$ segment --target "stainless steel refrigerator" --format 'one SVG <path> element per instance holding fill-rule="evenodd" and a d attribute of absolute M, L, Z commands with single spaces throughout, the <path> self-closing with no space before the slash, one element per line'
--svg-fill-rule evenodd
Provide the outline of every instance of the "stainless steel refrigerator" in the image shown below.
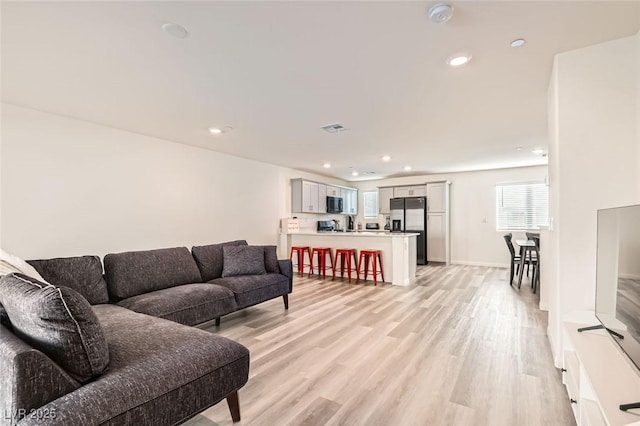
<path fill-rule="evenodd" d="M 404 198 L 391 198 L 390 205 L 391 226 L 392 232 L 407 232 L 418 233 L 417 240 L 417 264 L 423 265 L 427 263 L 427 240 L 426 236 L 427 212 L 427 201 L 426 197 L 408 197 Z"/>

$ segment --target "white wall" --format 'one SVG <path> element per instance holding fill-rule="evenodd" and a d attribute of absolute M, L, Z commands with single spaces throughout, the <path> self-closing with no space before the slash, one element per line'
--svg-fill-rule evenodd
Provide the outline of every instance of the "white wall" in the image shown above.
<path fill-rule="evenodd" d="M 321 177 L 267 164 L 32 110 L 4 104 L 2 109 L 1 204 L 2 248 L 25 258 L 41 258 L 87 254 L 103 255 L 112 252 L 212 243 L 241 238 L 255 244 L 276 244 L 280 218 L 290 216 L 290 178 L 303 177 L 343 185 L 343 181 Z"/>
<path fill-rule="evenodd" d="M 638 189 L 638 148 L 640 141 L 638 134 L 639 76 L 638 47 L 639 35 L 556 55 L 550 89 L 550 158 L 551 206 L 554 228 L 550 233 L 550 245 L 556 249 L 555 262 L 545 264 L 555 269 L 550 276 L 551 293 L 549 335 L 558 362 L 560 354 L 560 328 L 563 315 L 574 310 L 593 310 L 595 297 L 596 213 L 598 209 L 638 203 L 640 199 Z"/>
<path fill-rule="evenodd" d="M 510 182 L 543 181 L 547 174 L 547 166 L 536 166 L 495 170 L 395 178 L 361 182 L 357 185 L 360 191 L 375 189 L 379 186 L 396 186 L 448 180 L 452 182 L 450 186 L 450 210 L 451 256 L 452 263 L 508 267 L 510 259 L 510 255 L 503 239 L 504 231 L 496 232 L 495 188 L 496 184 Z M 514 232 L 514 238 L 524 237 L 524 232 Z M 357 220 L 365 222 L 361 211 Z M 380 215 L 379 222 L 384 224 L 384 218 Z M 362 197 L 360 193 L 360 206 L 362 206 Z"/>

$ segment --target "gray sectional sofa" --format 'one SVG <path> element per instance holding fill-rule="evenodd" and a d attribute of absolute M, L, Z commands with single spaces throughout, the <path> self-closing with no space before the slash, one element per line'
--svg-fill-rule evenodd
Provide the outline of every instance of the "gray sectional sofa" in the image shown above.
<path fill-rule="evenodd" d="M 248 381 L 249 352 L 245 347 L 228 339 L 191 326 L 215 319 L 218 326 L 221 317 L 237 310 L 281 296 L 287 309 L 293 274 L 290 260 L 277 260 L 274 246 L 250 246 L 243 241 L 188 248 L 173 248 L 105 255 L 104 266 L 97 256 L 88 256 L 28 261 L 48 283 L 19 274 L 4 275 L 0 280 L 0 425 L 176 425 L 226 398 L 234 421 L 241 419 L 237 391 Z"/>

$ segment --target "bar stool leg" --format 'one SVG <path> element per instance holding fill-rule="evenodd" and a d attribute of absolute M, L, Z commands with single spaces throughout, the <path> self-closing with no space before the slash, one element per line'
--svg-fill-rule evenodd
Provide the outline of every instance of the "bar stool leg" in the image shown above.
<path fill-rule="evenodd" d="M 352 255 L 355 265 L 356 275 L 357 283 L 359 280 L 359 265 L 357 255 L 355 249 L 352 253 Z"/>
<path fill-rule="evenodd" d="M 382 261 L 381 257 L 381 253 L 379 251 L 378 256 L 378 257 L 380 272 L 381 276 L 383 283 L 384 281 L 384 277 Z"/>
<path fill-rule="evenodd" d="M 377 286 L 377 262 L 378 264 L 376 257 L 372 256 L 372 260 L 373 266 L 372 264 L 373 274 L 374 286 Z"/>

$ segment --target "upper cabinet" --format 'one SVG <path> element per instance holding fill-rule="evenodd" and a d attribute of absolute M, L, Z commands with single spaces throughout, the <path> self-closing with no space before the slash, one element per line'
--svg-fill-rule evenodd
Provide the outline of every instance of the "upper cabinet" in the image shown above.
<path fill-rule="evenodd" d="M 327 196 L 340 197 L 342 197 L 341 193 L 342 191 L 343 190 L 339 187 L 334 186 L 330 185 L 327 185 L 326 188 L 327 188 L 326 193 Z"/>
<path fill-rule="evenodd" d="M 391 198 L 394 198 L 394 187 L 382 187 L 378 189 L 378 200 L 379 214 L 390 214 L 390 202 Z"/>
<path fill-rule="evenodd" d="M 426 187 L 423 183 L 423 185 L 403 186 L 393 187 L 393 193 L 394 197 L 409 197 L 426 196 L 427 194 Z"/>
<path fill-rule="evenodd" d="M 297 212 L 319 213 L 319 184 L 314 182 L 299 180 L 292 180 L 292 212 Z M 326 191 L 326 185 L 325 187 L 325 193 Z"/>
<path fill-rule="evenodd" d="M 427 205 L 427 209 L 428 213 L 443 213 L 447 211 L 446 191 L 447 183 L 445 182 L 439 182 L 437 183 L 428 183 L 426 186 L 427 198 L 428 202 Z"/>
<path fill-rule="evenodd" d="M 327 196 L 343 197 L 343 214 L 357 214 L 358 210 L 357 203 L 358 199 L 357 195 L 358 189 L 339 187 L 301 179 L 292 179 L 291 182 L 292 193 L 291 198 L 291 209 L 292 213 L 318 213 L 322 214 L 327 213 Z"/>
<path fill-rule="evenodd" d="M 343 199 L 343 214 L 354 215 L 358 213 L 358 189 L 341 188 L 341 195 Z"/>
<path fill-rule="evenodd" d="M 323 184 L 317 183 L 318 187 L 318 207 L 317 212 L 320 213 L 326 213 L 327 211 L 327 185 Z"/>

